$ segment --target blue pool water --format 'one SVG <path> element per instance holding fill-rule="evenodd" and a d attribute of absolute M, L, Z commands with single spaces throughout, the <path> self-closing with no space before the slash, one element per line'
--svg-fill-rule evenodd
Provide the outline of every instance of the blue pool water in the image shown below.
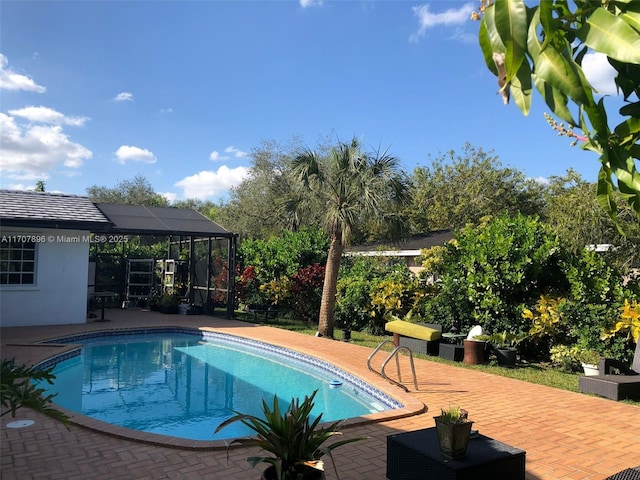
<path fill-rule="evenodd" d="M 134 335 L 116 335 L 81 339 L 83 347 L 80 354 L 57 363 L 53 372 L 57 379 L 52 387 L 44 383 L 48 393 L 55 393 L 54 403 L 68 409 L 105 422 L 136 430 L 196 440 L 226 439 L 251 434 L 242 424 L 232 424 L 214 436 L 214 429 L 235 411 L 257 415 L 261 414 L 262 398 L 271 405 L 275 393 L 282 404 L 287 405 L 293 397 L 303 398 L 317 389 L 314 414 L 323 414 L 323 421 L 339 420 L 401 407 L 397 402 L 356 378 L 330 365 L 313 358 L 266 344 L 221 334 L 201 335 L 178 333 L 145 333 Z"/>

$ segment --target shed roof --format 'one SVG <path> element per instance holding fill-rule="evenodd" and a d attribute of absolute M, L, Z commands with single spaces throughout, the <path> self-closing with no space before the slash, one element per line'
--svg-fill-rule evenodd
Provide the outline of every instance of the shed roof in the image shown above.
<path fill-rule="evenodd" d="M 395 256 L 412 256 L 419 255 L 421 249 L 427 249 L 436 246 L 441 246 L 453 239 L 453 232 L 450 230 L 440 230 L 420 235 L 416 235 L 394 242 L 379 242 L 363 245 L 358 245 L 352 246 L 346 249 L 345 254 L 350 255 L 368 255 Z"/>
<path fill-rule="evenodd" d="M 114 223 L 112 230 L 121 233 L 139 233 L 163 235 L 186 235 L 228 237 L 233 236 L 230 232 L 195 210 L 166 207 L 156 207 L 132 205 L 97 203 L 96 205 L 104 215 Z"/>
<path fill-rule="evenodd" d="M 101 203 L 93 203 L 86 197 L 70 195 L 27 191 L 0 190 L 0 225 L 5 226 L 88 230 L 94 232 L 104 232 L 149 235 L 173 235 L 219 237 L 233 237 L 231 233 L 205 216 L 194 210 L 165 207 L 155 207 Z"/>

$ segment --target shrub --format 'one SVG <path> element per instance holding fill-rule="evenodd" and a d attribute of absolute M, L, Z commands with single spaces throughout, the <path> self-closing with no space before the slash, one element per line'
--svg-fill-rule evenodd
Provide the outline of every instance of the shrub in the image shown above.
<path fill-rule="evenodd" d="M 299 269 L 291 278 L 290 296 L 288 300 L 288 305 L 297 317 L 303 320 L 310 322 L 318 320 L 321 302 L 322 292 L 325 274 L 325 266 L 316 263 Z"/>
<path fill-rule="evenodd" d="M 479 323 L 486 331 L 521 331 L 528 327 L 528 323 L 521 315 L 522 305 L 531 303 L 544 292 L 566 291 L 566 278 L 561 269 L 564 252 L 556 238 L 549 234 L 537 217 L 530 217 L 518 214 L 512 217 L 505 214 L 494 219 L 487 218 L 478 227 L 466 227 L 455 234 L 455 241 L 447 244 L 442 259 L 441 291 L 434 300 L 435 304 L 430 309 L 437 311 L 450 322 L 459 323 L 462 330 Z"/>

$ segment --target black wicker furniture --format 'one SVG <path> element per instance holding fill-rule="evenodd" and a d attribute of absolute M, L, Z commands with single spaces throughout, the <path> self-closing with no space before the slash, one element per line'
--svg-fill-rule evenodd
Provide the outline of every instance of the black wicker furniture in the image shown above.
<path fill-rule="evenodd" d="M 441 455 L 435 427 L 404 433 L 387 436 L 387 471 L 386 475 L 389 480 L 411 480 L 415 479 L 450 480 L 525 480 L 525 460 L 526 452 L 485 436 L 478 434 L 469 440 L 466 458 L 461 460 L 450 460 Z"/>
<path fill-rule="evenodd" d="M 592 376 L 582 376 L 579 380 L 579 388 L 582 393 L 590 393 L 605 397 L 616 401 L 625 399 L 640 400 L 640 340 L 636 345 L 633 362 L 630 367 L 614 359 L 601 359 L 599 365 L 599 374 Z"/>
<path fill-rule="evenodd" d="M 414 353 L 436 356 L 438 355 L 439 345 L 442 339 L 442 325 L 425 323 L 412 323 L 402 320 L 394 320 L 385 324 L 385 330 L 392 333 L 396 347 L 401 346 L 409 348 Z"/>
<path fill-rule="evenodd" d="M 605 480 L 640 480 L 640 466 L 633 468 L 629 468 L 615 474 L 606 478 Z"/>
<path fill-rule="evenodd" d="M 464 357 L 464 346 L 455 344 L 444 343 L 440 343 L 439 348 L 439 357 L 452 361 L 461 362 Z"/>

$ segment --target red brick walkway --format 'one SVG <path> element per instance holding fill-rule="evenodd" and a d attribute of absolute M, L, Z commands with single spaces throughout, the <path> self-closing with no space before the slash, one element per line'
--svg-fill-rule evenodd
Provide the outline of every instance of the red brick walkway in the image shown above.
<path fill-rule="evenodd" d="M 408 394 L 367 371 L 366 362 L 370 349 L 340 342 L 298 334 L 274 328 L 205 317 L 163 315 L 147 312 L 108 310 L 107 316 L 112 322 L 46 327 L 5 328 L 1 330 L 3 359 L 15 357 L 19 362 L 34 363 L 58 353 L 62 348 L 29 345 L 36 341 L 84 331 L 159 325 L 172 325 L 209 327 L 232 334 L 249 337 L 288 347 L 329 361 L 376 385 L 404 402 L 408 412 L 419 410 L 423 403 L 430 412 L 392 419 L 381 415 L 376 422 L 350 426 L 344 429 L 345 436 L 369 436 L 367 440 L 348 445 L 335 452 L 341 479 L 384 479 L 386 470 L 386 435 L 433 426 L 433 416 L 444 406 L 459 404 L 466 408 L 481 433 L 527 451 L 527 479 L 602 479 L 623 469 L 640 465 L 640 407 L 504 378 L 470 369 L 415 359 L 419 390 L 412 389 Z M 260 467 L 252 470 L 244 459 L 251 453 L 243 448 L 231 449 L 228 461 L 225 449 L 194 450 L 173 448 L 137 442 L 99 433 L 82 426 L 72 425 L 69 430 L 55 421 L 23 408 L 16 418 L 36 420 L 34 426 L 18 429 L 5 428 L 14 418 L 2 416 L 0 435 L 2 480 L 49 479 L 79 480 L 146 479 L 204 479 L 239 480 L 260 478 Z M 336 478 L 329 464 L 326 478 Z"/>

